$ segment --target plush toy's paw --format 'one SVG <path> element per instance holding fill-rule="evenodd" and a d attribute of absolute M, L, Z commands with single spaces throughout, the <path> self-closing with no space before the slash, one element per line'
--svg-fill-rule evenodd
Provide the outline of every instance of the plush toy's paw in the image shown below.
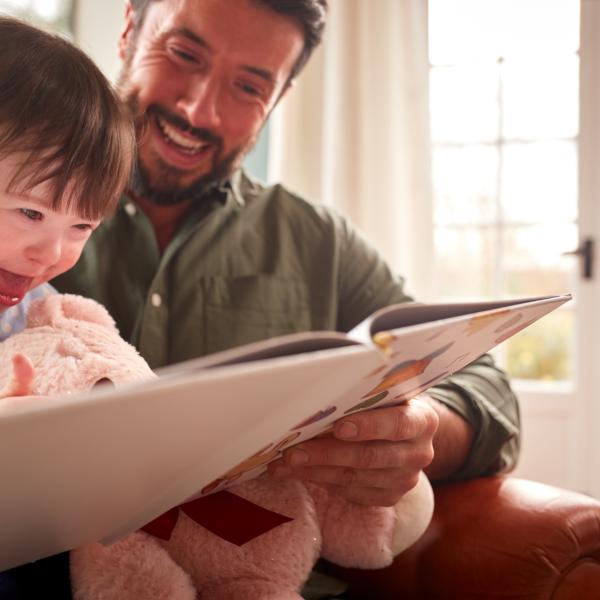
<path fill-rule="evenodd" d="M 321 525 L 323 538 L 322 556 L 330 561 L 345 567 L 372 568 L 381 568 L 390 565 L 395 556 L 416 542 L 426 530 L 433 513 L 433 494 L 431 486 L 425 475 L 421 473 L 417 485 L 405 495 L 395 507 L 371 507 L 354 504 L 316 484 L 306 484 L 314 500 Z"/>
<path fill-rule="evenodd" d="M 196 591 L 189 577 L 170 557 L 157 541 L 143 533 L 137 532 L 112 545 L 91 544 L 72 551 L 70 569 L 74 600 L 196 600 Z"/>
<path fill-rule="evenodd" d="M 396 515 L 393 507 L 378 507 L 359 505 L 351 502 L 319 485 L 306 484 L 314 501 L 321 526 L 322 540 L 321 557 L 344 567 L 371 569 L 382 568 L 391 564 L 394 557 L 393 543 L 396 521 Z"/>
<path fill-rule="evenodd" d="M 393 540 L 393 552 L 395 556 L 413 545 L 423 534 L 427 528 L 432 518 L 434 506 L 434 494 L 430 483 L 426 476 L 421 472 L 417 485 L 405 495 L 395 507 L 397 519 Z"/>

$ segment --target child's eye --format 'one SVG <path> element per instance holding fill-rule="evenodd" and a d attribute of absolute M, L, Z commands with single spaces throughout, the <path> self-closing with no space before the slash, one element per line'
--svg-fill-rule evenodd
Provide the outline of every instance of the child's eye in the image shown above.
<path fill-rule="evenodd" d="M 20 211 L 24 216 L 30 220 L 35 221 L 41 221 L 43 218 L 43 214 L 39 211 L 27 208 L 21 208 Z"/>
<path fill-rule="evenodd" d="M 80 223 L 82 224 L 77 224 L 73 226 L 75 228 L 81 231 L 92 231 L 94 228 L 91 224 L 87 223 Z"/>

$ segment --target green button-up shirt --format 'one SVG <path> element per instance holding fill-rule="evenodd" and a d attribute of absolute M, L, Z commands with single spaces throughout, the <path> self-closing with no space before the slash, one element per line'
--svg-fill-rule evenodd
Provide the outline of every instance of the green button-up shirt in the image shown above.
<path fill-rule="evenodd" d="M 229 183 L 214 189 L 192 207 L 164 252 L 160 252 L 151 223 L 141 209 L 128 198 L 123 198 L 118 211 L 95 231 L 76 267 L 53 282 L 59 290 L 93 297 L 108 308 L 124 337 L 133 343 L 154 368 L 274 336 L 306 330 L 349 330 L 375 310 L 388 304 L 412 300 L 404 293 L 402 277 L 393 274 L 377 252 L 342 218 L 332 211 L 307 203 L 280 186 L 263 186 L 238 171 Z M 470 458 L 457 477 L 471 477 L 513 466 L 517 454 L 519 417 L 517 404 L 504 375 L 487 355 L 431 390 L 430 394 L 464 416 L 477 432 Z"/>

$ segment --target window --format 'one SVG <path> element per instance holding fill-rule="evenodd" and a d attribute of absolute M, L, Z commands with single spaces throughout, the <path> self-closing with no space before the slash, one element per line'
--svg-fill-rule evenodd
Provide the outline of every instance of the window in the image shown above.
<path fill-rule="evenodd" d="M 72 33 L 72 25 L 73 0 L 0 0 L 0 13 L 10 15 L 21 18 L 41 27 L 48 28 L 65 33 Z"/>
<path fill-rule="evenodd" d="M 539 295 L 572 291 L 576 284 L 577 264 L 563 253 L 574 250 L 578 242 L 578 192 L 579 2 L 575 0 L 429 0 L 430 102 L 434 184 L 434 278 L 438 300 Z M 573 340 L 575 303 L 571 303 L 500 347 L 498 359 L 514 378 L 568 382 L 573 376 Z"/>

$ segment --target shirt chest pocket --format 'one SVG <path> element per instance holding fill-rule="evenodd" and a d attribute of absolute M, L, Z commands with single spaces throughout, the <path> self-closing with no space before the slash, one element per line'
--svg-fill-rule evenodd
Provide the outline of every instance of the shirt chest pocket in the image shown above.
<path fill-rule="evenodd" d="M 285 278 L 267 274 L 238 277 L 204 277 L 201 282 L 204 305 L 204 331 L 205 349 L 209 353 L 276 336 L 311 329 L 311 323 L 308 296 L 305 284 L 299 280 Z"/>

